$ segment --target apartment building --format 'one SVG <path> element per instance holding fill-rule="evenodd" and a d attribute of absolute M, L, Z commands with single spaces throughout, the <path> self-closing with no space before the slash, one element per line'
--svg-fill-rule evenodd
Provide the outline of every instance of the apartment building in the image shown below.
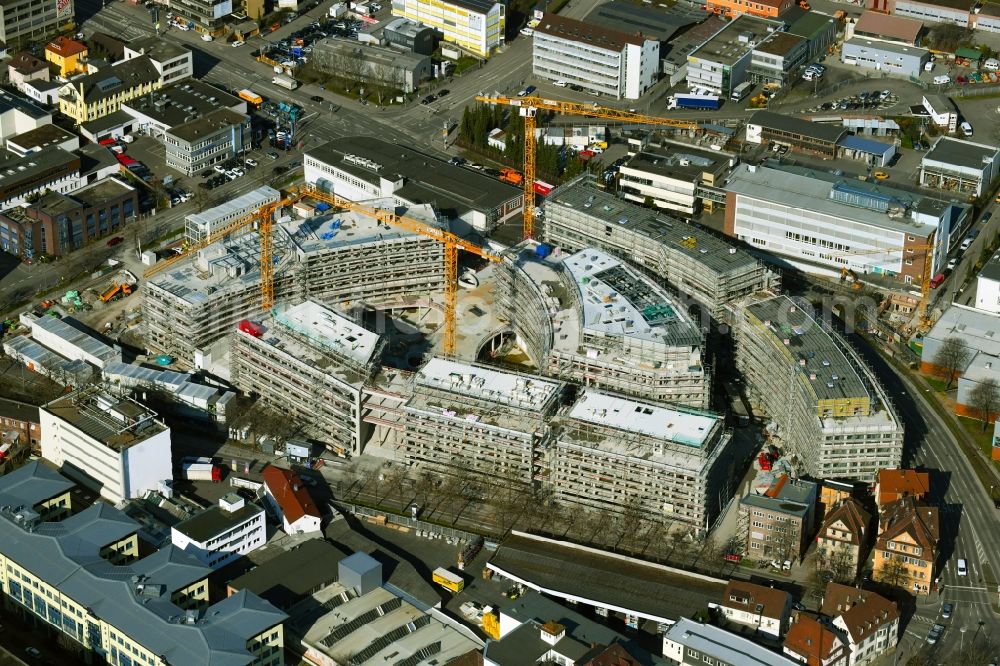
<path fill-rule="evenodd" d="M 483 482 L 530 486 L 541 479 L 544 466 L 543 453 L 549 444 L 551 433 L 548 422 L 558 410 L 564 387 L 559 381 L 434 357 L 415 374 L 411 393 L 401 408 L 405 425 L 396 456 L 408 464 L 446 474 L 476 474 Z"/>
<path fill-rule="evenodd" d="M 883 507 L 879 516 L 879 532 L 875 548 L 875 556 L 872 576 L 874 580 L 903 588 L 918 596 L 930 594 L 934 581 L 936 556 L 940 533 L 939 511 L 936 507 L 923 506 L 912 497 L 905 497 Z"/>
<path fill-rule="evenodd" d="M 861 567 L 867 560 L 867 550 L 870 546 L 870 527 L 872 517 L 857 500 L 848 498 L 828 509 L 817 537 L 817 569 L 831 573 L 837 582 L 851 582 L 859 575 Z"/>
<path fill-rule="evenodd" d="M 185 238 L 188 242 L 193 244 L 205 241 L 216 236 L 224 228 L 252 214 L 259 209 L 269 205 L 274 204 L 281 200 L 280 192 L 268 186 L 264 185 L 251 191 L 216 206 L 197 213 L 188 214 L 185 218 Z"/>
<path fill-rule="evenodd" d="M 142 56 L 104 67 L 97 71 L 74 79 L 63 85 L 59 92 L 59 109 L 62 114 L 74 120 L 77 125 L 105 117 L 118 111 L 125 102 L 150 93 L 162 87 L 162 80 L 158 71 L 149 56 Z"/>
<path fill-rule="evenodd" d="M 768 558 L 776 562 L 797 561 L 803 554 L 812 535 L 818 484 L 800 479 L 792 479 L 786 473 L 773 477 L 763 493 L 751 492 L 740 501 L 740 525 L 746 525 L 745 554 L 758 559 Z"/>
<path fill-rule="evenodd" d="M 193 55 L 192 51 L 174 43 L 162 39 L 157 36 L 150 36 L 129 41 L 124 47 L 124 61 L 143 57 L 147 58 L 159 75 L 159 82 L 161 86 L 168 86 L 193 76 Z"/>
<path fill-rule="evenodd" d="M 847 181 L 833 174 L 790 167 L 767 167 L 741 164 L 733 171 L 725 187 L 727 194 L 725 233 L 784 260 L 806 272 L 837 277 L 848 271 L 860 279 L 867 274 L 889 277 L 904 285 L 919 284 L 925 270 L 933 274 L 944 268 L 952 240 L 969 222 L 971 210 L 967 205 L 859 181 Z"/>
<path fill-rule="evenodd" d="M 265 488 L 265 500 L 276 515 L 280 516 L 284 531 L 288 535 L 316 533 L 321 531 L 322 514 L 299 475 L 294 471 L 269 465 L 263 470 L 262 475 Z"/>
<path fill-rule="evenodd" d="M 60 76 L 68 77 L 86 69 L 80 62 L 86 60 L 88 53 L 87 45 L 63 35 L 59 35 L 45 46 L 45 59 L 57 69 Z"/>
<path fill-rule="evenodd" d="M 551 470 L 546 480 L 558 501 L 606 512 L 621 513 L 628 511 L 679 522 L 699 532 L 710 528 L 731 495 L 732 460 L 726 451 L 733 435 L 724 428 L 724 418 L 714 413 L 657 404 L 585 389 L 555 424 L 557 430 L 547 456 Z"/>
<path fill-rule="evenodd" d="M 198 514 L 171 527 L 171 542 L 177 548 L 196 557 L 204 566 L 217 570 L 252 551 L 266 544 L 266 524 L 264 510 L 255 504 L 246 502 L 244 498 L 234 493 L 228 493 L 219 500 L 218 505 L 210 507 Z"/>
<path fill-rule="evenodd" d="M 283 663 L 283 623 L 287 616 L 251 593 L 242 592 L 209 607 L 207 576 L 212 572 L 195 559 L 170 545 L 138 560 L 138 523 L 102 501 L 58 522 L 48 522 L 37 510 L 9 508 L 40 505 L 54 491 L 68 498 L 70 489 L 43 466 L 25 467 L 0 479 L 0 587 L 4 607 L 29 623 L 47 627 L 70 652 L 83 659 L 104 659 L 113 664 L 204 664 L 222 662 L 243 666 L 278 666 Z"/>
<path fill-rule="evenodd" d="M 375 219 L 361 214 L 329 211 L 306 219 L 282 220 L 273 228 L 274 290 L 276 302 L 314 298 L 333 303 L 349 303 L 352 307 L 381 306 L 442 293 L 444 277 L 443 246 L 435 240 L 394 227 L 387 228 Z M 143 311 L 148 327 L 148 342 L 153 348 L 197 367 L 209 367 L 229 353 L 228 335 L 234 333 L 240 320 L 260 318 L 259 246 L 256 232 L 250 232 L 211 245 L 148 280 L 143 291 Z M 428 206 L 408 209 L 408 215 L 432 226 L 444 226 Z M 229 374 L 229 366 L 220 364 L 213 371 Z M 391 207 L 391 200 L 380 200 L 375 206 Z"/>
<path fill-rule="evenodd" d="M 784 635 L 787 630 L 793 600 L 791 594 L 782 590 L 745 581 L 730 580 L 726 587 L 719 608 L 723 616 L 727 621 L 753 629 L 769 638 L 778 639 Z"/>
<path fill-rule="evenodd" d="M 748 398 L 755 409 L 775 419 L 775 434 L 790 461 L 800 473 L 820 478 L 834 478 L 873 481 L 879 469 L 898 467 L 902 456 L 903 427 L 883 387 L 843 338 L 814 316 L 811 307 L 782 296 L 758 300 L 750 299 L 730 311 L 736 354 L 736 365 L 743 375 Z"/>
<path fill-rule="evenodd" d="M 582 21 L 567 18 L 551 13 L 545 13 L 534 30 L 532 65 L 534 75 L 539 78 L 576 84 L 592 92 L 617 99 L 637 99 L 658 80 L 660 42 L 635 33 L 629 33 Z"/>
<path fill-rule="evenodd" d="M 649 147 L 636 153 L 619 169 L 618 192 L 627 200 L 644 205 L 650 198 L 655 206 L 668 212 L 686 218 L 691 218 L 704 208 L 710 212 L 723 192 L 713 188 L 721 188 L 724 178 L 736 163 L 734 158 L 717 152 L 696 149 L 685 144 L 664 143 L 657 148 Z"/>
<path fill-rule="evenodd" d="M 746 295 L 778 284 L 779 278 L 758 259 L 709 233 L 680 221 L 620 199 L 596 187 L 592 178 L 582 177 L 556 189 L 547 199 L 538 231 L 544 241 L 567 252 L 575 252 L 584 248 L 596 247 L 630 262 L 684 297 L 693 299 L 712 317 L 721 316 L 726 304 Z M 699 318 L 703 324 L 708 318 Z"/>
<path fill-rule="evenodd" d="M 910 469 L 884 469 L 879 471 L 874 491 L 876 506 L 881 510 L 884 506 L 910 496 L 919 502 L 927 499 L 930 491 L 930 473 Z"/>
<path fill-rule="evenodd" d="M 488 232 L 520 215 L 523 209 L 523 190 L 482 173 L 455 165 L 399 144 L 395 144 L 373 137 L 346 137 L 306 151 L 303 162 L 305 183 L 353 201 L 369 201 L 377 198 L 392 197 L 394 208 L 408 209 L 430 204 L 441 217 L 447 218 L 454 232 L 461 235 L 470 231 Z"/>
<path fill-rule="evenodd" d="M 847 666 L 865 666 L 876 661 L 879 657 L 896 647 L 899 640 L 899 626 L 900 614 L 896 604 L 868 590 L 829 582 L 822 599 L 821 614 L 832 620 L 832 627 L 847 649 Z"/>
<path fill-rule="evenodd" d="M 31 259 L 44 255 L 51 257 L 65 256 L 96 240 L 118 232 L 135 219 L 138 208 L 138 193 L 134 187 L 116 178 L 104 178 L 90 185 L 64 193 L 52 190 L 24 207 L 11 208 L 0 214 L 0 245 L 5 251 Z"/>
<path fill-rule="evenodd" d="M 710 663 L 723 664 L 766 664 L 770 666 L 796 666 L 796 662 L 751 640 L 706 623 L 701 623 L 681 617 L 663 633 L 663 654 L 671 665 L 686 666 L 703 666 Z"/>
<path fill-rule="evenodd" d="M 13 0 L 0 6 L 0 42 L 11 48 L 26 48 L 31 40 L 49 35 L 74 21 L 74 0 Z"/>
<path fill-rule="evenodd" d="M 837 633 L 811 616 L 795 612 L 791 625 L 783 643 L 784 654 L 808 666 L 848 666 L 849 657 L 846 646 Z"/>
<path fill-rule="evenodd" d="M 40 412 L 42 437 L 41 446 L 43 457 L 61 468 L 77 482 L 93 490 L 109 501 L 115 503 L 158 489 L 161 483 L 172 478 L 170 429 L 157 419 L 157 415 L 133 399 L 116 397 L 95 386 L 88 386 L 43 405 Z"/>
<path fill-rule="evenodd" d="M 921 158 L 919 182 L 921 186 L 960 193 L 970 196 L 981 196 L 1000 172 L 1000 150 L 997 146 L 944 136 L 940 136 L 929 150 Z"/>
<path fill-rule="evenodd" d="M 231 352 L 231 382 L 245 392 L 256 394 L 267 404 L 293 418 L 305 428 L 308 436 L 322 442 L 337 454 L 360 453 L 369 428 L 363 421 L 362 391 L 365 383 L 377 370 L 386 343 L 380 336 L 312 299 L 288 306 L 279 304 L 257 328 L 246 327 L 234 333 Z"/>
<path fill-rule="evenodd" d="M 26 84 L 33 81 L 40 82 L 50 82 L 50 72 L 47 60 L 37 58 L 26 51 L 14 54 L 6 64 L 9 83 L 19 91 L 24 92 Z"/>
<path fill-rule="evenodd" d="M 505 44 L 506 16 L 506 3 L 489 0 L 392 0 L 392 15 L 409 19 L 436 29 L 442 34 L 444 41 L 454 44 L 472 55 L 482 58 L 488 58 L 499 47 Z"/>
<path fill-rule="evenodd" d="M 643 398 L 705 409 L 709 406 L 710 378 L 702 359 L 703 335 L 697 325 L 664 289 L 645 276 L 603 251 L 589 248 L 568 256 L 539 256 L 537 243 L 522 243 L 504 254 L 503 270 L 496 270 L 495 295 L 501 318 L 515 331 L 518 345 L 549 375 L 588 386 Z"/>
<path fill-rule="evenodd" d="M 763 43 L 778 34 L 783 28 L 783 23 L 746 14 L 740 14 L 687 56 L 688 69 L 687 79 L 688 85 L 708 89 L 714 94 L 727 98 L 737 86 L 747 80 L 754 50 L 762 47 Z M 780 0 L 789 4 L 789 0 Z"/>
<path fill-rule="evenodd" d="M 242 155 L 252 142 L 251 123 L 249 116 L 223 108 L 213 111 L 201 117 L 170 128 L 164 135 L 167 166 L 175 169 L 189 176 L 193 176 L 214 165 Z"/>

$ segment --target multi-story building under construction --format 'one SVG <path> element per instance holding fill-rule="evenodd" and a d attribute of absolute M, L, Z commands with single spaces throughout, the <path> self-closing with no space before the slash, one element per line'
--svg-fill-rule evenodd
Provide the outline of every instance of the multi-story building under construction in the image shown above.
<path fill-rule="evenodd" d="M 647 270 L 653 277 L 700 304 L 713 318 L 721 318 L 726 305 L 756 291 L 777 286 L 780 278 L 752 255 L 698 227 L 622 200 L 596 187 L 590 177 L 584 176 L 554 190 L 546 202 L 539 233 L 546 242 L 572 252 L 588 247 L 597 247 Z"/>
<path fill-rule="evenodd" d="M 799 474 L 823 478 L 846 478 L 873 481 L 879 469 L 900 467 L 903 444 L 903 427 L 884 389 L 845 339 L 815 316 L 809 303 L 799 303 L 787 297 L 766 295 L 760 298 L 752 297 L 730 307 L 731 322 L 736 352 L 736 365 L 743 375 L 748 398 L 754 406 L 769 416 L 777 426 L 776 435 Z"/>
<path fill-rule="evenodd" d="M 504 254 L 504 264 L 496 269 L 495 296 L 501 315 L 512 328 L 520 347 L 547 374 L 589 386 L 644 398 L 702 408 L 709 407 L 709 376 L 702 359 L 703 334 L 691 317 L 658 284 L 602 250 L 587 248 L 572 255 L 544 255 L 535 244 L 523 243 Z"/>
<path fill-rule="evenodd" d="M 385 226 L 373 218 L 355 212 L 336 212 L 303 219 L 283 220 L 273 225 L 274 293 L 276 302 L 287 300 L 294 302 L 310 297 L 354 308 L 412 304 L 414 298 L 442 292 L 444 283 L 443 246 L 436 241 L 395 227 Z M 262 314 L 259 257 L 259 238 L 256 231 L 215 243 L 148 280 L 144 292 L 143 309 L 147 325 L 147 346 L 155 352 L 173 355 L 184 363 L 207 369 L 228 350 L 227 336 L 234 332 L 240 319 L 255 319 Z M 406 211 L 410 217 L 435 225 L 439 222 L 430 206 L 419 206 Z"/>
<path fill-rule="evenodd" d="M 548 455 L 548 483 L 559 501 L 582 505 L 596 510 L 663 518 L 679 522 L 699 530 L 708 529 L 732 495 L 733 457 L 725 454 L 732 438 L 721 415 L 632 399 L 587 389 L 552 423 L 555 429 Z"/>
<path fill-rule="evenodd" d="M 287 307 L 280 303 L 260 325 L 243 326 L 233 337 L 230 358 L 232 383 L 245 392 L 258 394 L 262 400 L 303 425 L 308 435 L 343 453 L 359 453 L 364 437 L 362 417 L 362 387 L 377 369 L 385 343 L 382 337 L 315 301 L 308 300 Z"/>

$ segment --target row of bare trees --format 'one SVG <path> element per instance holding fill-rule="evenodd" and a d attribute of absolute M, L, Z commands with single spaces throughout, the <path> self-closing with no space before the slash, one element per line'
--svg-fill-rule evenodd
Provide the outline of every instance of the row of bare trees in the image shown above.
<path fill-rule="evenodd" d="M 973 354 L 962 339 L 956 336 L 945 338 L 932 358 L 933 373 L 945 382 L 945 391 L 949 390 L 956 378 L 966 370 L 972 358 Z M 968 406 L 981 422 L 983 432 L 994 415 L 1000 410 L 1000 385 L 991 377 L 977 383 L 969 393 Z"/>

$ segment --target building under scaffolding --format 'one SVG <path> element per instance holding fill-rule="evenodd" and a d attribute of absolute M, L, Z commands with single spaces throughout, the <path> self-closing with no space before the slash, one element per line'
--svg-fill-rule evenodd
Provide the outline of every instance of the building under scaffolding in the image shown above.
<path fill-rule="evenodd" d="M 706 409 L 709 401 L 709 378 L 701 358 L 703 337 L 700 330 L 683 309 L 677 307 L 665 290 L 630 267 L 601 250 L 588 248 L 571 255 L 540 256 L 533 244 L 525 243 L 506 253 L 504 264 L 497 269 L 496 300 L 502 317 L 508 321 L 529 358 L 549 374 L 570 381 L 640 397 Z"/>
<path fill-rule="evenodd" d="M 338 453 L 359 452 L 364 438 L 362 418 L 362 387 L 377 369 L 385 341 L 376 333 L 368 330 L 315 301 L 308 300 L 286 308 L 278 306 L 261 324 L 256 335 L 239 329 L 233 337 L 230 357 L 232 382 L 244 392 L 257 394 L 264 402 L 303 425 L 307 435 L 323 442 Z"/>
<path fill-rule="evenodd" d="M 274 292 L 276 301 L 288 300 L 293 302 L 312 297 L 354 308 L 408 305 L 414 298 L 442 292 L 444 281 L 443 247 L 440 243 L 354 212 L 335 212 L 305 219 L 282 218 L 273 228 Z M 198 368 L 208 368 L 229 350 L 223 338 L 235 331 L 239 320 L 256 318 L 262 315 L 259 260 L 259 237 L 255 231 L 240 236 L 220 241 L 200 250 L 192 257 L 150 279 L 144 288 L 143 310 L 147 325 L 147 346 L 158 353 L 166 353 Z M 439 224 L 430 206 L 419 206 L 406 211 L 409 216 L 431 224 Z"/>
<path fill-rule="evenodd" d="M 809 475 L 819 478 L 849 478 L 873 481 L 878 469 L 899 467 L 902 459 L 903 427 L 883 388 L 847 342 L 820 319 L 815 318 L 811 307 L 784 296 L 764 295 L 760 298 L 749 298 L 731 308 L 737 367 L 743 375 L 748 397 L 752 404 L 772 418 L 781 443 L 799 475 Z"/>
<path fill-rule="evenodd" d="M 697 530 L 709 528 L 733 493 L 729 483 L 734 471 L 732 456 L 725 455 L 732 434 L 724 428 L 723 416 L 707 412 L 659 405 L 586 389 L 558 419 L 549 456 L 551 488 L 560 501 L 583 505 L 596 510 L 664 518 L 686 524 Z"/>
<path fill-rule="evenodd" d="M 777 286 L 780 277 L 750 254 L 698 227 L 621 200 L 597 188 L 591 177 L 583 176 L 553 191 L 546 202 L 539 232 L 545 241 L 570 252 L 589 247 L 597 247 L 631 262 L 647 271 L 655 278 L 702 305 L 712 317 L 720 318 L 726 305 L 756 291 Z"/>

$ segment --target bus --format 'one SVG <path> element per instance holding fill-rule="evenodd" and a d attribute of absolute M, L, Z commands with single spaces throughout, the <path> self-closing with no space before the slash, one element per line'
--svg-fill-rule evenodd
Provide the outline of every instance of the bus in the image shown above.
<path fill-rule="evenodd" d="M 731 100 L 737 102 L 741 101 L 751 92 L 754 87 L 754 84 L 749 82 L 743 82 L 735 87 L 731 94 Z"/>
<path fill-rule="evenodd" d="M 461 592 L 464 588 L 464 579 L 460 576 L 444 568 L 440 567 L 433 571 L 432 576 L 433 582 L 454 593 Z"/>

